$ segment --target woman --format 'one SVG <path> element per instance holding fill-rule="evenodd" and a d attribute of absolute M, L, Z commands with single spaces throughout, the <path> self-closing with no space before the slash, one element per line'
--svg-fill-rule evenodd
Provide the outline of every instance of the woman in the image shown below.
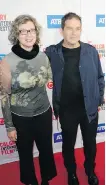
<path fill-rule="evenodd" d="M 49 78 L 51 80 L 51 71 L 48 59 L 44 53 L 40 52 L 39 47 L 39 38 L 40 28 L 35 18 L 29 15 L 20 15 L 13 21 L 9 35 L 9 41 L 13 44 L 12 50 L 2 61 L 0 65 L 1 73 L 1 82 L 2 96 L 1 100 L 2 104 L 2 110 L 4 118 L 8 136 L 11 140 L 16 142 L 17 147 L 19 155 L 20 163 L 20 178 L 21 182 L 27 185 L 38 185 L 38 184 L 34 169 L 33 156 L 33 142 L 35 141 L 37 147 L 39 151 L 39 158 L 41 174 L 42 180 L 41 185 L 49 185 L 48 181 L 56 176 L 56 170 L 53 156 L 52 143 L 52 110 L 48 98 L 46 90 L 46 84 Z"/>

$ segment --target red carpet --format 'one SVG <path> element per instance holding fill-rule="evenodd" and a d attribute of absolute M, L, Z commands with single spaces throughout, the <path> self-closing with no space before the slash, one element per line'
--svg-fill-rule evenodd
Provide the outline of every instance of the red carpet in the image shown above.
<path fill-rule="evenodd" d="M 19 181 L 19 174 L 18 167 L 19 169 L 18 162 L 15 162 L 13 163 L 2 165 L 0 167 L 0 185 L 21 185 L 21 183 Z M 103 143 L 97 145 L 97 153 L 96 162 L 97 164 L 96 169 L 96 173 L 99 178 L 99 185 L 105 185 L 105 144 Z M 58 176 L 50 182 L 50 185 L 67 185 L 67 174 L 63 164 L 63 160 L 61 154 L 62 153 L 57 153 L 59 154 L 55 154 L 55 158 L 58 174 Z M 76 152 L 76 159 L 78 168 L 77 172 L 80 183 L 80 185 L 88 185 L 87 180 L 87 178 L 84 171 L 83 164 L 84 158 L 83 154 L 83 150 L 81 149 L 76 149 L 75 154 Z M 39 168 L 38 159 L 35 159 L 35 163 L 37 174 L 37 176 L 40 182 L 40 175 Z"/>

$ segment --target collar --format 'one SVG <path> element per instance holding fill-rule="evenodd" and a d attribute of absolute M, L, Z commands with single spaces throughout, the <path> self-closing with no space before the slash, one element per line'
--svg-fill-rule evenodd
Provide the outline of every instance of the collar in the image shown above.
<path fill-rule="evenodd" d="M 19 44 L 17 44 L 13 46 L 11 50 L 14 52 L 12 53 L 14 53 L 21 58 L 29 60 L 35 58 L 39 52 L 39 46 L 38 45 L 34 45 L 33 49 L 31 51 L 27 51 L 22 48 Z"/>

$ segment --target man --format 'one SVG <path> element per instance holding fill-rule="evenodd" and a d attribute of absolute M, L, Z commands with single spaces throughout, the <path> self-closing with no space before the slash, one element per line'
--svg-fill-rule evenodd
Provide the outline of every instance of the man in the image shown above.
<path fill-rule="evenodd" d="M 73 13 L 67 13 L 62 19 L 61 26 L 61 30 L 63 37 L 63 41 L 56 45 L 52 45 L 46 48 L 46 53 L 50 60 L 51 65 L 53 74 L 53 102 L 54 112 L 57 119 L 59 118 L 62 130 L 63 143 L 62 150 L 64 161 L 64 163 L 68 173 L 68 185 L 80 185 L 76 173 L 76 166 L 74 154 L 74 149 L 76 138 L 78 126 L 80 124 L 83 140 L 85 159 L 84 165 L 86 174 L 88 177 L 88 181 L 89 185 L 98 185 L 98 179 L 94 171 L 95 167 L 96 145 L 96 137 L 98 121 L 98 106 L 103 105 L 104 85 L 104 76 L 102 71 L 100 62 L 98 54 L 95 48 L 88 44 L 81 42 L 80 38 L 82 26 L 81 19 L 77 14 Z"/>

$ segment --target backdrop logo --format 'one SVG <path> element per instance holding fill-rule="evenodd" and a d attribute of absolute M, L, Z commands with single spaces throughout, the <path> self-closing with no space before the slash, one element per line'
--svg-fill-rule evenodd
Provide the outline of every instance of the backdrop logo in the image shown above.
<path fill-rule="evenodd" d="M 64 15 L 47 15 L 47 27 L 50 28 L 60 28 L 61 26 L 61 20 L 63 16 Z"/>
<path fill-rule="evenodd" d="M 101 133 L 105 132 L 105 123 L 100 123 L 102 124 L 98 124 L 97 133 Z"/>
<path fill-rule="evenodd" d="M 105 44 L 93 44 L 92 41 L 88 41 L 88 43 L 94 46 L 97 50 L 99 54 L 99 56 L 100 58 L 105 57 Z"/>
<path fill-rule="evenodd" d="M 105 14 L 99 14 L 97 15 L 96 16 L 96 27 L 105 27 Z"/>
<path fill-rule="evenodd" d="M 8 31 L 10 28 L 12 21 L 9 21 L 6 14 L 0 14 L 0 31 Z"/>
<path fill-rule="evenodd" d="M 0 154 L 3 155 L 13 154 L 13 153 L 17 152 L 17 148 L 14 142 L 12 141 L 8 141 L 10 142 L 0 142 Z"/>
<path fill-rule="evenodd" d="M 103 105 L 98 108 L 98 112 L 106 110 L 105 109 L 105 102 Z"/>
<path fill-rule="evenodd" d="M 53 87 L 53 81 L 51 81 L 47 83 L 47 87 L 50 89 L 54 88 Z"/>
<path fill-rule="evenodd" d="M 4 119 L 2 118 L 0 118 L 0 125 L 4 125 Z"/>
<path fill-rule="evenodd" d="M 52 118 L 53 122 L 55 120 L 57 120 L 54 114 L 54 111 L 52 109 Z"/>
<path fill-rule="evenodd" d="M 57 133 L 54 133 L 54 143 L 62 142 L 62 136 L 61 132 Z"/>
<path fill-rule="evenodd" d="M 0 54 L 0 60 L 2 60 L 5 55 L 6 54 Z"/>

